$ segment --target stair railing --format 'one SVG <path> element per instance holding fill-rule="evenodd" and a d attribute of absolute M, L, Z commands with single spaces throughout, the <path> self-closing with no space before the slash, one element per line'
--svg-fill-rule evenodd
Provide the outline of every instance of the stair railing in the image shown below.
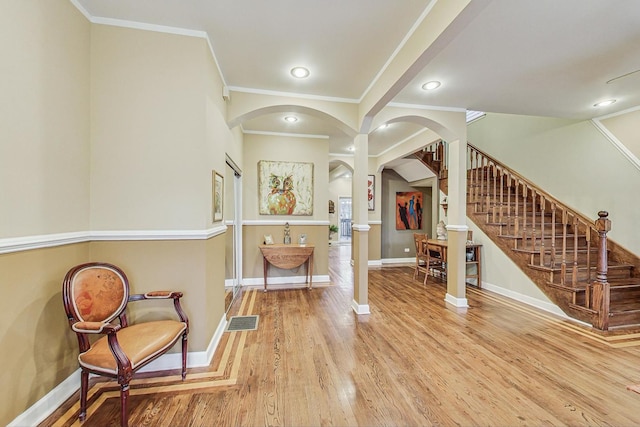
<path fill-rule="evenodd" d="M 500 235 L 514 239 L 514 250 L 531 254 L 529 263 L 533 267 L 545 267 L 552 271 L 559 270 L 558 277 L 551 276 L 550 282 L 574 289 L 584 286 L 585 294 L 584 306 L 595 314 L 593 321 L 594 326 L 604 330 L 608 329 L 609 321 L 610 286 L 607 276 L 608 254 L 606 233 L 611 229 L 607 212 L 599 212 L 599 219 L 594 221 L 573 210 L 522 176 L 472 145 L 467 144 L 467 202 L 473 205 L 473 213 L 486 216 L 486 223 L 500 226 Z M 448 146 L 444 141 L 438 141 L 425 148 L 419 157 L 442 179 L 447 177 Z M 597 259 L 592 258 L 592 247 L 597 249 Z M 583 249 L 579 250 L 582 238 L 584 242 Z M 581 250 L 585 254 L 580 258 Z M 595 279 L 591 274 L 595 270 Z M 576 296 L 574 292 L 574 305 Z"/>
<path fill-rule="evenodd" d="M 578 283 L 591 281 L 595 263 L 591 256 L 592 244 L 597 233 L 593 221 L 565 205 L 530 181 L 472 145 L 467 145 L 468 158 L 467 167 L 469 202 L 475 203 L 475 213 L 486 213 L 487 223 L 500 225 L 500 235 L 514 238 L 514 249 L 531 254 L 530 264 L 560 270 L 559 285 L 577 287 Z"/>
<path fill-rule="evenodd" d="M 500 235 L 513 238 L 515 250 L 530 254 L 530 262 L 532 266 L 546 267 L 558 271 L 557 277 L 552 277 L 552 281 L 557 281 L 561 286 L 577 287 L 594 279 L 597 261 L 592 255 L 593 249 L 597 247 L 599 236 L 594 225 L 594 221 L 573 210 L 525 178 L 471 144 L 467 144 L 467 202 L 473 204 L 474 213 L 485 214 L 487 223 L 500 226 Z M 424 148 L 421 157 L 441 178 L 447 174 L 448 145 L 443 141 L 437 141 Z"/>

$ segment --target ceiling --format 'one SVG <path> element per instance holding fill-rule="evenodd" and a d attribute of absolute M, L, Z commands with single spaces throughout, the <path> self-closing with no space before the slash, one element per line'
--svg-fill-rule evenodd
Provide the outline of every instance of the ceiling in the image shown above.
<path fill-rule="evenodd" d="M 440 37 L 441 49 L 407 79 L 406 84 L 392 99 L 392 104 L 444 109 L 462 109 L 585 120 L 640 106 L 640 5 L 637 0 L 472 0 L 473 9 L 457 29 Z M 433 6 L 433 0 L 333 0 L 314 1 L 286 0 L 255 1 L 227 0 L 71 0 L 97 23 L 119 23 L 115 20 L 206 32 L 226 84 L 233 91 L 286 94 L 357 103 L 361 100 L 407 37 Z M 330 153 L 347 153 L 352 141 L 340 130 L 320 119 L 297 112 L 299 120 L 293 124 L 285 123 L 282 114 L 268 114 L 243 123 L 244 132 L 290 133 L 327 139 Z M 394 123 L 385 129 L 372 131 L 369 138 L 369 154 L 376 155 L 422 130 L 413 123 Z M 312 74 L 306 79 L 293 79 L 288 71 L 297 64 L 309 68 Z M 438 89 L 427 92 L 420 87 L 433 79 L 443 83 Z M 594 104 L 605 99 L 616 99 L 615 104 L 595 109 Z"/>

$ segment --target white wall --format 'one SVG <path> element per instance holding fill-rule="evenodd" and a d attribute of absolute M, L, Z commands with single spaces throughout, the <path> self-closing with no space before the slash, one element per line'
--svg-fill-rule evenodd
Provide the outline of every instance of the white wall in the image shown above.
<path fill-rule="evenodd" d="M 550 118 L 499 114 L 488 114 L 485 118 L 470 124 L 468 132 L 469 142 L 515 170 L 570 207 L 595 220 L 599 210 L 607 210 L 612 223 L 612 230 L 609 234 L 610 238 L 635 253 L 640 253 L 640 241 L 637 230 L 637 214 L 640 210 L 640 201 L 637 196 L 640 192 L 640 171 L 619 152 L 590 121 L 580 121 Z"/>

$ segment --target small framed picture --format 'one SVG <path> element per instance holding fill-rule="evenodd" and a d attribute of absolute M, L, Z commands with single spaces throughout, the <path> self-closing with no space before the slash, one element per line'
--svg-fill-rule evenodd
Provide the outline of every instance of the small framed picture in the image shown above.
<path fill-rule="evenodd" d="M 375 210 L 375 175 L 368 175 L 367 181 L 368 183 L 367 190 L 368 206 L 368 210 L 371 211 Z"/>
<path fill-rule="evenodd" d="M 264 244 L 267 245 L 273 245 L 274 243 L 274 241 L 272 235 L 268 234 L 269 235 L 264 235 Z"/>
<path fill-rule="evenodd" d="M 223 220 L 223 206 L 224 184 L 224 179 L 222 175 L 215 171 L 213 171 L 213 178 L 212 182 L 213 194 L 213 210 L 212 208 L 214 222 Z"/>
<path fill-rule="evenodd" d="M 305 245 L 307 242 L 307 235 L 305 234 L 300 234 L 299 237 L 298 241 L 299 245 Z"/>

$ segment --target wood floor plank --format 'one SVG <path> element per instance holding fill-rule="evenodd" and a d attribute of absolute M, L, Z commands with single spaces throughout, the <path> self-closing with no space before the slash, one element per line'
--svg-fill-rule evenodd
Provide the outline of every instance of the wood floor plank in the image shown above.
<path fill-rule="evenodd" d="M 190 370 L 186 383 L 173 376 L 135 380 L 132 386 L 131 425 L 160 426 L 451 426 L 609 425 L 616 426 L 640 425 L 640 395 L 626 388 L 640 382 L 640 336 L 602 335 L 588 328 L 484 290 L 468 289 L 469 308 L 465 314 L 450 310 L 444 305 L 445 284 L 414 280 L 411 266 L 373 268 L 369 270 L 369 295 L 370 315 L 355 315 L 351 308 L 353 272 L 349 262 L 348 246 L 330 247 L 330 286 L 310 290 L 302 289 L 259 291 L 246 289 L 233 314 L 256 314 L 261 317 L 257 331 L 226 332 L 209 368 Z M 95 389 L 90 415 L 84 426 L 118 424 L 119 404 L 116 392 Z M 41 426 L 77 424 L 72 412 L 77 410 L 77 394 Z"/>

